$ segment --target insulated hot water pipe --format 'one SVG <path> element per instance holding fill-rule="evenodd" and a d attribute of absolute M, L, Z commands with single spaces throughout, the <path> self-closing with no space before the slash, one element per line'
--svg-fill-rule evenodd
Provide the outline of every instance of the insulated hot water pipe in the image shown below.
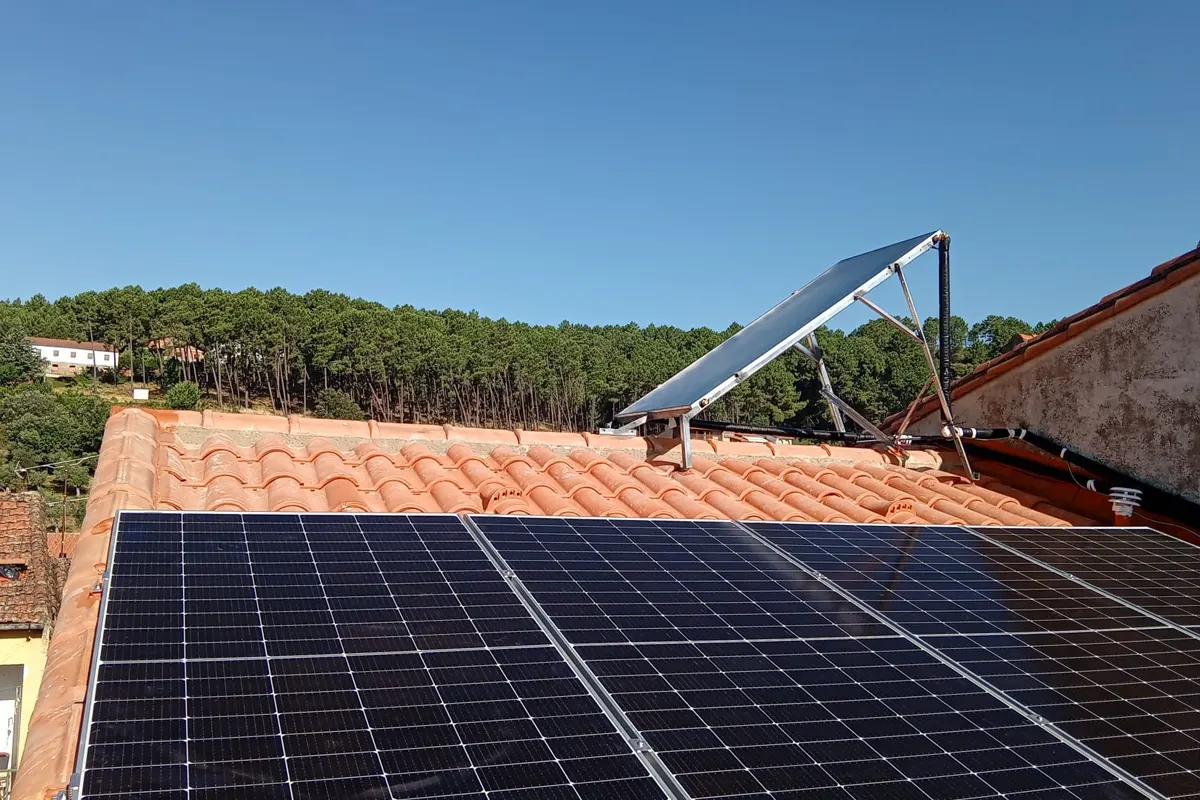
<path fill-rule="evenodd" d="M 951 313 L 950 302 L 950 236 L 944 232 L 938 242 L 939 268 L 939 306 L 940 318 L 939 323 L 940 379 L 946 404 L 946 409 L 949 410 L 951 405 L 951 386 L 952 378 L 950 344 Z M 945 426 L 951 424 L 951 419 L 944 419 Z M 917 325 L 920 321 L 914 321 Z"/>

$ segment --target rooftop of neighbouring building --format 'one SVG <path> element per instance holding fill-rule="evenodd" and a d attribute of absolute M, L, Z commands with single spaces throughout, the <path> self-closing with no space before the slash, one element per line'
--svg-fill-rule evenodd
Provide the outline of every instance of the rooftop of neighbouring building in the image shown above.
<path fill-rule="evenodd" d="M 27 337 L 30 342 L 36 345 L 49 347 L 74 348 L 85 350 L 112 351 L 115 349 L 104 343 L 91 341 L 78 341 L 63 339 L 40 337 Z"/>
<path fill-rule="evenodd" d="M 52 557 L 48 547 L 43 505 L 40 495 L 35 492 L 13 493 L 0 491 L 0 630 L 41 630 L 51 626 L 57 613 L 60 594 L 66 573 L 65 561 Z"/>

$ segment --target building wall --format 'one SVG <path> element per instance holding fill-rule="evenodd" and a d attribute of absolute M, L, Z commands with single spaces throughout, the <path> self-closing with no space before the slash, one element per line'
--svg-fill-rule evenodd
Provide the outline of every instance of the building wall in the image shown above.
<path fill-rule="evenodd" d="M 979 427 L 1027 427 L 1054 438 L 1080 452 L 1160 488 L 1200 503 L 1200 276 L 1195 276 L 1089 329 L 1029 361 L 990 380 L 954 402 L 954 415 L 960 424 Z M 937 433 L 941 416 L 934 412 L 910 426 L 913 433 Z"/>
<path fill-rule="evenodd" d="M 112 351 L 96 350 L 79 347 L 33 344 L 34 348 L 48 364 L 47 374 L 52 376 L 71 375 L 91 368 L 94 362 L 99 368 L 115 368 L 118 362 L 118 354 Z"/>
<path fill-rule="evenodd" d="M 43 637 L 41 631 L 0 631 L 0 665 L 21 665 L 23 669 L 21 717 L 16 741 L 17 745 L 13 754 L 13 764 L 20 766 L 20 754 L 41 683 L 46 661 L 48 637 Z"/>

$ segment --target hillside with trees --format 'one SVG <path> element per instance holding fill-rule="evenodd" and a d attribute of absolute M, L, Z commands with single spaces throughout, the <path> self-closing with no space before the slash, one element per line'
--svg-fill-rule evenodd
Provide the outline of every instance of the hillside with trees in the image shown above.
<path fill-rule="evenodd" d="M 89 454 L 98 445 L 107 406 L 90 390 L 91 375 L 79 375 L 72 390 L 53 392 L 35 376 L 22 335 L 101 341 L 119 351 L 124 376 L 101 373 L 106 381 L 132 379 L 159 387 L 160 403 L 178 407 L 257 408 L 334 417 L 535 429 L 588 430 L 607 423 L 613 414 L 737 331 L 665 326 L 563 324 L 542 326 L 485 318 L 474 312 L 393 307 L 319 290 L 298 296 L 283 289 L 230 291 L 189 285 L 151 290 L 128 287 L 64 297 L 0 301 L 0 484 L 13 488 L 39 485 L 51 493 L 61 486 L 54 470 L 35 467 Z M 925 384 L 926 368 L 918 347 L 883 320 L 873 320 L 850 332 L 823 329 L 819 335 L 833 383 L 842 397 L 876 420 L 905 406 Z M 742 422 L 821 426 L 830 423 L 814 369 L 800 356 L 788 353 L 708 410 L 713 418 Z M 1031 325 L 1011 317 L 990 316 L 974 325 L 953 317 L 951 362 L 959 375 L 999 353 L 1016 333 L 1041 332 L 1048 324 Z M 176 358 L 185 344 L 202 351 L 203 359 Z M 76 487 L 87 482 L 78 471 L 60 476 Z M 924 331 L 936 342 L 937 319 L 923 320 Z"/>

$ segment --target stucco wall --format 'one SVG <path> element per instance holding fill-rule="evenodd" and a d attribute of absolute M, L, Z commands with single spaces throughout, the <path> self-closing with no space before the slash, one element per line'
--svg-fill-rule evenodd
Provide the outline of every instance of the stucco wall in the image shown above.
<path fill-rule="evenodd" d="M 47 653 L 47 642 L 40 631 L 0 631 L 0 664 L 21 664 L 24 668 L 22 687 L 22 704 L 20 725 L 18 731 L 16 751 L 13 755 L 13 763 L 20 767 L 20 754 L 43 676 Z"/>
<path fill-rule="evenodd" d="M 1195 276 L 1111 318 L 1014 369 L 1000 375 L 954 401 L 955 416 L 960 424 L 981 427 L 1028 427 L 1052 437 L 1082 453 L 1158 487 L 1200 503 L 1200 276 Z M 930 414 L 910 427 L 914 433 L 935 433 L 940 426 L 940 415 Z"/>

